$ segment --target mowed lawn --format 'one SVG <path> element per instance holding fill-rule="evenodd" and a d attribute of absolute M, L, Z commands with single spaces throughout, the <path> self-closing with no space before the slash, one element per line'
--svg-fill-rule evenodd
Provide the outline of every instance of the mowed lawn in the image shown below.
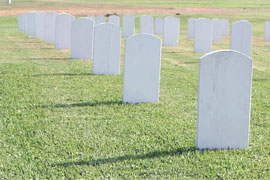
<path fill-rule="evenodd" d="M 92 61 L 69 59 L 69 51 L 55 50 L 53 44 L 48 44 L 17 31 L 16 16 L 0 17 L 0 179 L 270 179 L 270 59 L 269 44 L 263 41 L 263 24 L 270 16 L 262 13 L 258 14 L 252 13 L 244 14 L 209 15 L 181 15 L 176 17 L 181 18 L 181 27 L 180 46 L 176 48 L 162 48 L 160 99 L 160 104 L 122 104 L 124 41 L 122 48 L 122 72 L 120 76 L 112 76 L 92 75 Z M 250 138 L 250 148 L 246 150 L 196 150 L 195 144 L 196 134 L 198 76 L 198 58 L 204 54 L 193 54 L 193 41 L 186 38 L 187 28 L 187 21 L 189 17 L 229 18 L 231 22 L 243 19 L 249 20 L 253 25 L 253 54 L 254 62 L 251 117 Z M 213 44 L 213 50 L 230 48 L 230 39 L 226 36 L 221 44 Z M 137 14 L 137 28 L 139 27 Z"/>

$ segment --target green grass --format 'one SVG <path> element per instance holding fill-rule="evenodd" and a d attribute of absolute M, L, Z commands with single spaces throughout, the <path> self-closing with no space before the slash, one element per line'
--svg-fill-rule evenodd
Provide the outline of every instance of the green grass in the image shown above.
<path fill-rule="evenodd" d="M 186 39 L 186 21 L 189 16 L 185 15 L 181 16 L 181 29 L 180 46 L 176 48 L 163 48 L 161 75 L 160 104 L 121 104 L 123 81 L 123 75 L 117 76 L 103 76 L 92 75 L 92 61 L 78 60 L 70 60 L 68 52 L 54 49 L 52 44 L 47 44 L 41 41 L 18 32 L 15 17 L 0 17 L 0 175 L 1 179 L 270 179 L 270 72 L 270 56 L 267 43 L 263 42 L 263 23 L 269 15 L 265 14 L 239 14 L 237 15 L 206 15 L 210 18 L 217 17 L 226 17 L 232 21 L 243 18 L 250 20 L 253 24 L 253 55 L 254 61 L 250 141 L 250 148 L 246 150 L 230 150 L 200 151 L 195 148 L 197 104 L 198 59 L 202 54 L 192 54 L 193 42 Z M 213 50 L 229 48 L 229 39 L 227 36 L 221 44 L 214 44 Z M 199 17 L 204 15 L 193 15 Z"/>

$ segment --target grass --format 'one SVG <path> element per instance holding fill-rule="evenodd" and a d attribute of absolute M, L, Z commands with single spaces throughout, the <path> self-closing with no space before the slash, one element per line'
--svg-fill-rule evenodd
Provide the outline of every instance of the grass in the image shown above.
<path fill-rule="evenodd" d="M 269 15 L 252 13 L 233 15 L 181 15 L 181 29 L 180 46 L 176 48 L 163 48 L 161 75 L 160 104 L 121 104 L 123 76 L 101 76 L 92 75 L 92 61 L 78 60 L 70 60 L 68 51 L 55 50 L 52 44 L 47 44 L 17 31 L 16 17 L 0 17 L 0 138 L 0 179 L 270 179 L 270 114 L 269 110 L 270 106 L 270 56 L 267 43 L 263 42 L 263 23 Z M 200 151 L 195 148 L 197 104 L 198 59 L 202 54 L 193 54 L 192 41 L 186 39 L 187 17 L 227 17 L 231 22 L 240 19 L 249 19 L 253 24 L 253 55 L 254 61 L 250 141 L 250 148 L 246 150 L 230 150 Z M 221 44 L 214 44 L 213 50 L 229 48 L 229 40 L 227 36 Z"/>

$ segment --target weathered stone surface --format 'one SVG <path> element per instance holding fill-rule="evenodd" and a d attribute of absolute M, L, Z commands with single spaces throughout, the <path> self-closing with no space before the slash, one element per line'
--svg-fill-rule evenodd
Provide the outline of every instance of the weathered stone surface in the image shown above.
<path fill-rule="evenodd" d="M 139 34 L 127 38 L 126 43 L 125 56 L 124 79 L 123 102 L 132 103 L 159 103 L 159 87 L 160 81 L 161 47 L 161 40 L 153 35 L 147 34 Z"/>
<path fill-rule="evenodd" d="M 232 25 L 231 36 L 231 49 L 234 50 L 241 52 L 249 56 L 253 55 L 252 54 L 252 25 L 248 21 L 244 20 L 236 22 L 235 21 Z"/>
<path fill-rule="evenodd" d="M 118 75 L 120 74 L 120 70 L 121 40 L 121 29 L 117 26 L 111 23 L 103 23 L 96 26 L 95 25 L 94 44 L 94 54 L 93 73 L 95 74 L 114 75 Z"/>
<path fill-rule="evenodd" d="M 200 18 L 195 21 L 194 46 L 194 52 L 199 53 L 206 53 L 211 51 L 212 47 L 212 24 L 211 20 L 204 18 Z"/>
<path fill-rule="evenodd" d="M 55 48 L 58 49 L 70 49 L 71 43 L 71 25 L 72 23 L 75 19 L 75 17 L 69 14 L 63 13 L 56 15 L 55 35 Z"/>
<path fill-rule="evenodd" d="M 70 51 L 71 58 L 78 59 L 93 59 L 93 50 L 94 22 L 88 18 L 78 18 L 73 21 L 71 27 L 71 53 Z"/>
<path fill-rule="evenodd" d="M 229 149 L 248 148 L 251 98 L 252 76 L 252 59 L 245 55 L 236 51 L 228 50 L 226 51 L 216 51 L 208 54 L 200 58 L 199 63 L 199 82 L 198 105 L 197 134 L 197 148 L 202 149 Z"/>
<path fill-rule="evenodd" d="M 179 19 L 175 17 L 167 17 L 165 18 L 164 19 L 164 23 L 163 46 L 177 46 L 179 45 L 178 40 L 180 33 L 180 19 Z"/>

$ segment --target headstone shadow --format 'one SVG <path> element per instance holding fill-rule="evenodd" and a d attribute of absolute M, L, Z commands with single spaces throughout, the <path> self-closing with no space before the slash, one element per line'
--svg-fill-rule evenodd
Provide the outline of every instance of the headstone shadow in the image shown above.
<path fill-rule="evenodd" d="M 175 156 L 184 154 L 197 151 L 195 147 L 186 147 L 184 148 L 180 148 L 170 151 L 155 151 L 144 154 L 132 155 L 126 155 L 117 157 L 107 158 L 102 158 L 94 160 L 85 160 L 69 162 L 65 162 L 61 163 L 53 164 L 53 166 L 58 166 L 67 167 L 75 165 L 84 165 L 99 166 L 99 165 L 115 163 L 120 162 L 127 160 L 142 160 L 147 159 L 158 158 L 168 156 Z"/>

